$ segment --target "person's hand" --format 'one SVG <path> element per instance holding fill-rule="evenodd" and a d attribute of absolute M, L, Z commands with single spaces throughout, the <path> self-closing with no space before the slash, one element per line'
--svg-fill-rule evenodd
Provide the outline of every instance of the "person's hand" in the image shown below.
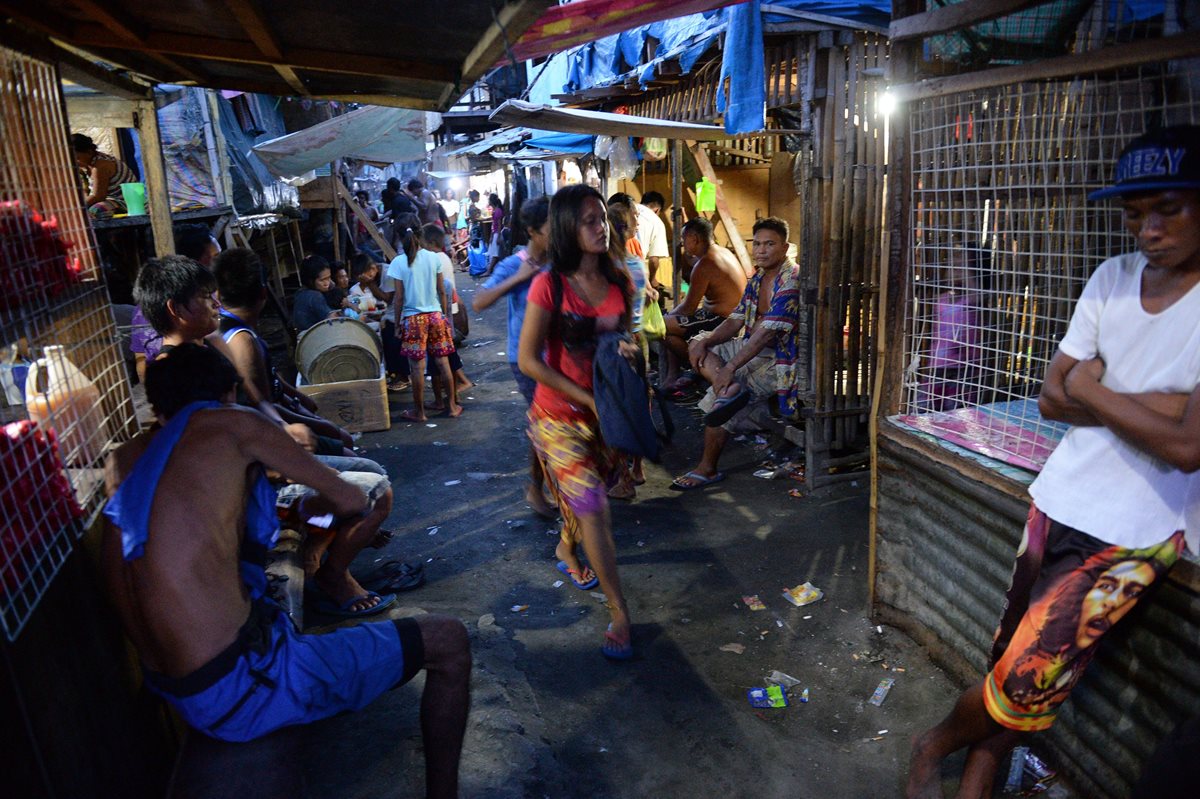
<path fill-rule="evenodd" d="M 631 341 L 622 340 L 618 342 L 618 352 L 631 364 L 636 364 L 636 359 L 640 351 L 639 347 Z"/>
<path fill-rule="evenodd" d="M 301 423 L 292 423 L 284 425 L 284 429 L 293 440 L 308 452 L 314 452 L 316 448 L 317 440 L 315 435 L 310 428 Z"/>
<path fill-rule="evenodd" d="M 530 259 L 526 258 L 521 261 L 520 266 L 515 274 L 522 282 L 535 276 L 540 269 L 540 265 L 534 264 Z"/>
<path fill-rule="evenodd" d="M 688 341 L 688 358 L 693 368 L 699 371 L 700 364 L 710 351 L 707 342 L 707 338 L 699 338 Z"/>
<path fill-rule="evenodd" d="M 718 370 L 715 376 L 712 385 L 715 397 L 721 397 L 726 389 L 734 380 L 736 371 L 731 364 L 726 363 L 722 368 Z"/>
<path fill-rule="evenodd" d="M 652 302 L 657 302 L 660 296 L 660 292 L 653 286 L 647 286 L 645 291 L 646 295 L 646 299 Z"/>
<path fill-rule="evenodd" d="M 1089 388 L 1099 384 L 1105 372 L 1105 363 L 1101 358 L 1097 357 L 1085 361 L 1081 361 L 1074 366 L 1068 374 L 1064 383 L 1068 395 L 1073 396 L 1086 392 Z"/>

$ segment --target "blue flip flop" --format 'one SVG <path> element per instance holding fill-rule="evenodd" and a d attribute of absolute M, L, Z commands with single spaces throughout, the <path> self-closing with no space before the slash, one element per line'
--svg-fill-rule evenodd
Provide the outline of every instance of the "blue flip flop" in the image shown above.
<path fill-rule="evenodd" d="M 715 400 L 710 411 L 703 417 L 704 424 L 709 427 L 718 427 L 728 422 L 736 413 L 744 408 L 750 403 L 752 396 L 748 389 L 744 388 L 732 397 L 720 397 Z"/>
<path fill-rule="evenodd" d="M 612 633 L 612 625 L 610 624 L 605 634 L 605 642 L 601 650 L 602 655 L 610 660 L 625 661 L 630 660 L 633 656 L 633 650 L 631 637 L 623 642 Z"/>
<path fill-rule="evenodd" d="M 596 587 L 599 583 L 598 577 L 593 574 L 593 578 L 586 582 L 582 582 L 577 578 L 581 575 L 576 570 L 570 569 L 565 561 L 559 561 L 556 566 L 557 570 L 565 575 L 569 578 L 576 588 L 586 591 Z"/>
<path fill-rule="evenodd" d="M 366 617 L 380 613 L 396 602 L 396 594 L 381 595 L 373 591 L 354 597 L 341 605 L 323 593 L 312 592 L 309 596 L 309 605 L 315 612 L 325 615 L 345 618 Z M 356 603 L 373 597 L 377 597 L 381 600 L 374 606 L 356 611 L 349 608 Z"/>

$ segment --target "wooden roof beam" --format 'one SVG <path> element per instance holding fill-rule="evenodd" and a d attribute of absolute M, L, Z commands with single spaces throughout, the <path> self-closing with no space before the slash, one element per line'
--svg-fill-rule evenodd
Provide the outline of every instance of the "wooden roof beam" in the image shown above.
<path fill-rule="evenodd" d="M 282 46 L 271 27 L 253 0 L 226 0 L 226 5 L 239 24 L 262 54 L 273 61 L 272 65 L 276 71 L 288 84 L 292 89 L 302 96 L 310 96 L 309 90 L 293 68 L 287 65 L 287 60 Z"/>
<path fill-rule="evenodd" d="M 104 5 L 94 0 L 74 0 L 75 5 L 86 14 L 110 30 L 120 38 L 127 41 L 140 42 L 146 34 L 146 29 L 143 24 L 112 4 Z M 149 54 L 151 58 L 165 66 L 176 71 L 191 80 L 201 80 L 200 76 L 168 57 L 161 54 Z"/>
<path fill-rule="evenodd" d="M 286 52 L 287 64 L 266 57 L 252 41 L 237 41 L 152 30 L 143 41 L 128 44 L 114 43 L 106 29 L 98 25 L 79 25 L 71 35 L 60 37 L 80 46 L 101 50 L 115 46 L 147 53 L 168 54 L 203 60 L 287 66 L 295 70 L 307 70 L 346 74 L 402 77 L 412 80 L 423 80 L 439 83 L 456 81 L 459 73 L 453 65 L 307 48 L 296 48 Z"/>
<path fill-rule="evenodd" d="M 938 8 L 893 20 L 888 31 L 889 39 L 894 42 L 948 33 L 1015 13 L 1030 7 L 1044 4 L 1049 0 L 964 0 L 959 3 Z"/>
<path fill-rule="evenodd" d="M 495 15 L 494 20 L 464 60 L 460 71 L 464 81 L 473 82 L 498 63 L 506 59 L 508 46 L 515 44 L 521 33 L 538 19 L 542 13 L 551 3 L 546 0 L 518 0 L 505 4 Z"/>
<path fill-rule="evenodd" d="M 104 68 L 63 48 L 51 40 L 13 24 L 0 25 L 0 44 L 44 61 L 58 64 L 62 77 L 77 84 L 126 100 L 138 100 L 150 97 L 150 87 L 131 80 L 123 75 Z"/>

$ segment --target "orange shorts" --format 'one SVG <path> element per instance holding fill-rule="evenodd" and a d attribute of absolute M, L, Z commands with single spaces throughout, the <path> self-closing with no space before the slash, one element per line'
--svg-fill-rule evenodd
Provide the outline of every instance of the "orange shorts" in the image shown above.
<path fill-rule="evenodd" d="M 411 360 L 419 360 L 428 357 L 445 357 L 455 352 L 450 325 L 441 312 L 418 313 L 404 319 L 400 333 L 402 356 Z"/>

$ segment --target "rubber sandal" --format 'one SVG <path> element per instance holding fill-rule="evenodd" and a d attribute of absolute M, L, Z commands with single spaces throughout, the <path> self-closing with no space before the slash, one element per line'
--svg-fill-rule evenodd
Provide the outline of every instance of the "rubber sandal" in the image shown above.
<path fill-rule="evenodd" d="M 709 427 L 718 427 L 728 422 L 738 412 L 747 406 L 751 399 L 751 392 L 744 388 L 732 397 L 717 398 L 711 409 L 704 417 L 704 424 Z"/>
<path fill-rule="evenodd" d="M 623 661 L 630 660 L 633 656 L 633 650 L 631 637 L 623 641 L 612 632 L 612 625 L 610 624 L 605 634 L 605 642 L 601 650 L 602 655 L 610 660 Z"/>
<path fill-rule="evenodd" d="M 669 488 L 676 491 L 687 491 L 699 489 L 722 481 L 726 478 L 724 473 L 718 471 L 715 475 L 709 476 L 700 474 L 694 471 L 690 471 L 682 475 L 674 478 Z M 690 479 L 690 483 L 680 482 L 685 479 Z"/>
<path fill-rule="evenodd" d="M 586 582 L 581 582 L 579 578 L 582 576 L 579 571 L 569 568 L 565 561 L 559 561 L 556 566 L 556 569 L 568 577 L 577 589 L 586 591 L 595 588 L 599 583 L 598 577 L 593 573 L 592 579 Z"/>
<path fill-rule="evenodd" d="M 394 594 L 381 595 L 374 591 L 369 591 L 340 604 L 318 590 L 309 594 L 308 603 L 310 608 L 315 612 L 325 615 L 347 618 L 365 617 L 375 615 L 385 610 L 395 602 L 396 598 Z M 376 605 L 356 611 L 348 609 L 356 603 L 376 596 L 380 600 Z"/>

